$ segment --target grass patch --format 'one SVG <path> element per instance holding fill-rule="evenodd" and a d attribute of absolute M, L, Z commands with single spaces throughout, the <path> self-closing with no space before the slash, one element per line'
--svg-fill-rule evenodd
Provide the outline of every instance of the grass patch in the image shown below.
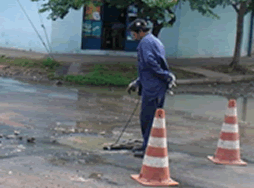
<path fill-rule="evenodd" d="M 74 75 L 60 76 L 56 76 L 55 71 L 63 64 L 57 62 L 50 58 L 39 60 L 30 59 L 24 58 L 9 58 L 4 56 L 0 56 L 0 64 L 10 65 L 11 66 L 22 67 L 30 69 L 35 68 L 43 69 L 47 75 L 49 79 L 54 80 L 62 80 L 71 83 L 79 85 L 104 86 L 110 86 L 125 87 L 138 76 L 136 64 L 134 63 L 116 63 L 118 64 L 104 63 L 84 65 L 83 75 Z M 184 71 L 173 67 L 171 68 L 172 72 L 176 75 L 177 79 L 196 78 L 200 78 L 205 76 L 197 74 Z"/>
<path fill-rule="evenodd" d="M 54 60 L 50 58 L 39 60 L 28 59 L 22 58 L 18 58 L 12 59 L 4 57 L 6 56 L 1 56 L 0 59 L 0 63 L 5 64 L 7 64 L 13 66 L 17 66 L 31 68 L 39 68 L 51 70 L 53 71 L 54 70 L 61 65 L 59 64 L 61 63 L 54 61 Z"/>
<path fill-rule="evenodd" d="M 60 66 L 60 63 L 56 61 L 52 60 L 54 59 L 48 58 L 42 61 L 41 65 L 43 68 L 47 68 L 51 70 L 54 70 Z"/>
<path fill-rule="evenodd" d="M 119 63 L 117 64 L 95 64 L 91 66 L 89 65 L 85 71 L 84 72 L 88 73 L 85 75 L 69 75 L 64 77 L 65 81 L 81 85 L 88 84 L 88 85 L 101 86 L 119 86 L 126 87 L 132 80 L 136 79 L 138 75 L 136 66 L 135 64 L 123 63 Z M 201 75 L 184 71 L 176 68 L 171 68 L 172 72 L 177 76 L 177 79 L 190 78 L 201 78 L 205 76 Z"/>
<path fill-rule="evenodd" d="M 96 64 L 89 68 L 89 72 L 85 75 L 68 75 L 64 77 L 65 81 L 81 85 L 88 84 L 88 85 L 103 86 L 126 86 L 133 80 L 137 78 L 137 70 L 135 65 L 131 64 Z"/>

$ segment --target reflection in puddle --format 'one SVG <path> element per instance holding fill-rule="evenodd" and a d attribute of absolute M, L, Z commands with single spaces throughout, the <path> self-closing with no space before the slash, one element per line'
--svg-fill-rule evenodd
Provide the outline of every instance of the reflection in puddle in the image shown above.
<path fill-rule="evenodd" d="M 247 111 L 247 97 L 245 97 L 243 98 L 242 107 L 242 121 L 246 121 Z"/>
<path fill-rule="evenodd" d="M 194 115 L 199 115 L 210 116 L 223 119 L 225 115 L 225 113 L 228 103 L 228 101 L 226 97 L 211 95 L 193 95 L 189 94 L 191 95 L 179 95 L 171 96 L 166 98 L 165 109 L 176 110 L 188 112 Z M 249 106 L 254 106 L 254 99 L 252 98 L 238 98 L 237 101 L 237 109 L 238 119 L 243 121 L 254 122 L 254 117 L 252 114 L 254 113 L 254 109 L 248 108 L 246 107 Z"/>
<path fill-rule="evenodd" d="M 35 125 L 39 125 L 44 127 L 50 124 L 54 126 L 65 127 L 71 127 L 70 132 L 76 132 L 76 128 L 84 129 L 86 133 L 94 132 L 99 133 L 103 132 L 106 136 L 109 133 L 116 137 L 118 134 L 114 131 L 121 131 L 123 126 L 125 125 L 133 111 L 138 100 L 136 93 L 130 96 L 126 93 L 125 88 L 114 88 L 114 92 L 110 91 L 108 87 L 59 87 L 34 84 L 22 84 L 21 82 L 5 79 L 1 79 L 0 84 L 3 88 L 0 92 L 9 92 L 8 95 L 4 94 L 6 106 L 2 107 L 4 112 L 7 108 L 19 113 L 23 116 L 33 120 Z M 226 97 L 214 95 L 203 95 L 181 94 L 172 96 L 168 95 L 166 98 L 165 107 L 166 112 L 170 112 L 170 116 L 167 118 L 180 124 L 188 124 L 182 118 L 185 114 L 189 114 L 199 116 L 206 116 L 218 118 L 223 121 L 228 102 Z M 239 98 L 237 102 L 238 119 L 243 121 L 254 122 L 253 110 L 254 98 Z M 138 109 L 130 123 L 128 132 L 133 132 L 140 129 L 139 115 L 140 109 Z M 204 120 L 201 124 L 207 124 Z M 123 135 L 127 137 L 131 137 L 131 135 Z M 30 93 L 35 91 L 35 95 Z M 251 130 L 249 134 L 253 134 Z"/>
<path fill-rule="evenodd" d="M 55 98 L 69 99 L 72 100 L 77 100 L 78 96 L 77 98 L 77 95 L 73 95 L 67 94 L 63 95 L 65 94 L 53 93 L 51 93 L 47 96 Z"/>
<path fill-rule="evenodd" d="M 91 136 L 87 135 L 89 136 L 79 136 L 63 137 L 59 139 L 58 138 L 58 143 L 65 145 L 70 146 L 76 149 L 79 149 L 84 151 L 91 150 L 100 150 L 102 149 L 104 144 L 106 143 L 110 143 L 114 141 L 113 139 L 109 138 L 105 138 L 101 136 Z"/>

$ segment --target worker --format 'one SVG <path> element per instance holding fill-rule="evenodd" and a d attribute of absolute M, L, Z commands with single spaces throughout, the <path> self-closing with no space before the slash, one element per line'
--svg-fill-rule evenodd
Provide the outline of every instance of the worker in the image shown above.
<path fill-rule="evenodd" d="M 176 79 L 174 74 L 170 71 L 165 57 L 165 51 L 164 46 L 160 40 L 151 33 L 146 21 L 142 19 L 136 19 L 130 24 L 128 28 L 131 32 L 132 35 L 135 40 L 140 40 L 137 48 L 138 60 L 138 78 L 129 84 L 127 88 L 129 94 L 133 91 L 138 91 L 139 95 L 141 95 L 142 99 L 140 117 L 141 130 L 143 137 L 143 143 L 142 147 L 134 148 L 134 156 L 143 158 L 148 142 L 149 137 L 151 128 L 153 123 L 154 116 L 157 108 L 163 108 L 166 94 L 168 90 L 172 88 L 175 84 Z"/>

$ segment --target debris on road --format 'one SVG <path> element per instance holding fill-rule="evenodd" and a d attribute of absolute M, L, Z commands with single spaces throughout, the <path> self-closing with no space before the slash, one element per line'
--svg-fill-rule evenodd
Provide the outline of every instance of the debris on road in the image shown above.
<path fill-rule="evenodd" d="M 85 182 L 94 181 L 93 179 L 85 179 L 82 177 L 71 177 L 70 179 L 73 181 L 81 182 Z"/>
<path fill-rule="evenodd" d="M 14 135 L 8 135 L 4 138 L 9 139 L 15 139 L 17 137 Z"/>
<path fill-rule="evenodd" d="M 16 131 L 15 129 L 14 134 L 15 135 L 19 135 L 20 133 L 20 131 Z"/>
<path fill-rule="evenodd" d="M 63 84 L 63 82 L 58 80 L 59 81 L 56 81 L 54 85 L 59 86 Z"/>
<path fill-rule="evenodd" d="M 29 138 L 27 138 L 27 142 L 30 143 L 35 143 L 35 138 L 33 137 Z"/>

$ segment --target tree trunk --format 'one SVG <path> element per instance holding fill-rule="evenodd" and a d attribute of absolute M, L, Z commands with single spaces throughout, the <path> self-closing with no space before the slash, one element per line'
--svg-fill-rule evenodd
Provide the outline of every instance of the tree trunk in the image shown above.
<path fill-rule="evenodd" d="M 247 9 L 247 5 L 249 5 L 245 2 L 243 2 L 240 4 L 240 8 L 238 13 L 237 14 L 237 26 L 236 39 L 234 55 L 233 59 L 229 66 L 233 68 L 235 68 L 239 63 L 241 55 L 241 51 L 242 43 L 243 33 L 244 19 L 245 13 Z"/>
<path fill-rule="evenodd" d="M 157 37 L 158 37 L 159 34 L 161 29 L 163 28 L 163 24 L 158 24 L 156 20 L 154 23 L 153 21 L 153 27 L 152 34 Z"/>

